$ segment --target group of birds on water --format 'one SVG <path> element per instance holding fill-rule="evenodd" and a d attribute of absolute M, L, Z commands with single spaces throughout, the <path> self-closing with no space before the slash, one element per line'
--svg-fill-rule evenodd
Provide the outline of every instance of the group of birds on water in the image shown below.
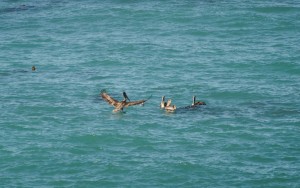
<path fill-rule="evenodd" d="M 172 100 L 170 99 L 169 98 L 167 102 L 165 102 L 165 96 L 162 96 L 162 99 L 160 104 L 160 108 L 163 109 L 164 109 L 169 112 L 173 112 L 177 109 L 176 105 L 171 105 Z M 206 105 L 206 103 L 202 101 L 196 101 L 196 96 L 193 96 L 193 100 L 192 104 L 188 106 L 182 107 L 180 108 L 186 109 L 190 109 L 198 107 L 202 105 Z"/>
<path fill-rule="evenodd" d="M 151 98 L 151 95 L 148 99 L 144 99 L 135 101 L 130 101 L 130 100 L 125 91 L 124 90 L 122 94 L 123 96 L 123 100 L 119 101 L 110 96 L 106 91 L 107 90 L 101 90 L 101 92 L 100 94 L 103 100 L 107 102 L 109 104 L 113 106 L 114 106 L 114 108 L 113 112 L 123 112 L 123 109 L 130 106 L 139 105 L 139 104 L 142 105 Z M 171 105 L 172 101 L 171 99 L 168 99 L 166 103 L 165 98 L 165 96 L 162 96 L 161 102 L 160 104 L 160 108 L 163 109 L 168 112 L 175 112 L 177 108 L 176 105 Z M 196 96 L 193 96 L 193 100 L 191 105 L 183 107 L 180 108 L 183 109 L 191 109 L 196 108 L 203 105 L 206 105 L 206 103 L 202 101 L 196 101 Z M 36 71 L 36 67 L 34 66 L 32 66 L 32 71 Z"/>
<path fill-rule="evenodd" d="M 103 100 L 107 102 L 109 104 L 113 106 L 114 106 L 114 108 L 113 112 L 123 112 L 123 109 L 130 106 L 137 105 L 141 104 L 142 105 L 148 100 L 152 97 L 151 96 L 147 99 L 145 99 L 134 101 L 130 101 L 125 91 L 123 91 L 123 100 L 119 101 L 110 96 L 106 91 L 107 90 L 102 90 L 100 94 Z M 160 108 L 163 109 L 168 112 L 175 112 L 177 108 L 176 105 L 171 105 L 172 100 L 170 99 L 169 98 L 167 102 L 165 102 L 165 96 L 162 96 L 162 99 L 160 104 Z M 202 101 L 196 101 L 196 96 L 193 96 L 193 100 L 192 105 L 191 105 L 184 107 L 180 107 L 183 109 L 191 109 L 196 108 L 202 105 L 206 105 L 206 103 Z"/>

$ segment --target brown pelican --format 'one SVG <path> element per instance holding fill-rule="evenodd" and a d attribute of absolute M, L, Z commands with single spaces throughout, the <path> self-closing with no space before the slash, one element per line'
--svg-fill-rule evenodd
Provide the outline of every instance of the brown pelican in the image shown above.
<path fill-rule="evenodd" d="M 172 112 L 176 110 L 176 105 L 172 105 L 171 107 L 171 104 L 172 100 L 170 99 L 166 102 L 164 101 L 165 97 L 163 95 L 161 103 L 161 108 L 162 108 L 169 112 Z"/>
<path fill-rule="evenodd" d="M 135 105 L 142 104 L 148 100 L 149 99 L 145 100 L 141 100 L 129 102 L 127 102 L 127 98 L 129 100 L 125 92 L 123 92 L 123 97 L 125 98 L 121 101 L 119 101 L 113 98 L 109 95 L 108 94 L 105 90 L 102 90 L 101 93 L 101 97 L 107 102 L 111 105 L 115 107 L 116 108 L 112 111 L 115 112 L 123 111 L 123 108 L 126 107 L 132 106 Z"/>
<path fill-rule="evenodd" d="M 193 96 L 193 101 L 192 106 L 206 105 L 206 103 L 202 101 L 197 101 L 196 103 L 196 96 Z"/>
<path fill-rule="evenodd" d="M 32 71 L 35 71 L 36 69 L 36 67 L 34 66 L 32 66 Z"/>
<path fill-rule="evenodd" d="M 170 106 L 171 104 L 171 99 L 169 99 L 166 103 L 165 100 L 165 96 L 162 96 L 162 99 L 160 104 L 160 108 L 164 108 Z"/>

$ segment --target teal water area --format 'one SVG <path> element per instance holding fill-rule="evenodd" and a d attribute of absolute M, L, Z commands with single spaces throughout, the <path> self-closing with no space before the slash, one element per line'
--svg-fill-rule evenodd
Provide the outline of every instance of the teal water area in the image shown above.
<path fill-rule="evenodd" d="M 82 1 L 11 1 L 5 0 L 0 3 L 0 187 L 212 187 L 300 187 L 300 97 L 300 4 L 294 0 L 281 2 L 274 0 L 266 2 L 256 1 L 99 1 L 92 0 Z M 152 96 L 143 106 L 133 106 L 125 109 L 125 113 L 112 113 L 113 107 L 109 105 L 98 94 L 103 89 L 120 101 L 125 90 L 131 100 L 145 99 Z M 191 105 L 193 94 L 200 100 L 205 101 L 207 105 L 193 110 L 179 110 L 171 114 L 159 109 L 160 101 L 163 95 L 178 107 Z M 38 70 L 31 71 L 33 64 Z"/>

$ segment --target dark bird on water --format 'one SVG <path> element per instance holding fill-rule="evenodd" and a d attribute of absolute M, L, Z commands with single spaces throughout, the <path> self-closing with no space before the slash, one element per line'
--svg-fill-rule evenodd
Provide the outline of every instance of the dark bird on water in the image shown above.
<path fill-rule="evenodd" d="M 115 112 L 123 111 L 123 108 L 126 107 L 127 107 L 140 104 L 144 104 L 148 99 L 141 100 L 135 101 L 127 102 L 127 98 L 129 101 L 129 99 L 124 91 L 123 94 L 124 99 L 121 101 L 119 101 L 110 96 L 105 90 L 102 90 L 100 95 L 101 95 L 102 98 L 111 105 L 115 107 L 116 108 L 112 111 Z"/>
<path fill-rule="evenodd" d="M 206 103 L 202 101 L 196 101 L 196 96 L 193 96 L 193 101 L 192 106 L 206 105 Z"/>
<path fill-rule="evenodd" d="M 193 96 L 193 98 L 192 105 L 190 105 L 182 108 L 187 109 L 193 109 L 198 107 L 202 105 L 206 105 L 207 104 L 203 101 L 196 101 L 196 96 Z"/>

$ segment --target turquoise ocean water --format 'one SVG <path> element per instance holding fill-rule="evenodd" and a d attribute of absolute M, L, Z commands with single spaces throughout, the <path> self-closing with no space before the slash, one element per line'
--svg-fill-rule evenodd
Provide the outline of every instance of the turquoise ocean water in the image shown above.
<path fill-rule="evenodd" d="M 187 0 L 147 1 L 124 0 L 108 1 L 88 0 L 84 1 L 30 0 L 1 0 L 0 6 L 0 187 L 216 187 L 300 187 L 300 4 L 298 0 L 242 1 Z M 125 109 L 126 113 L 112 114 L 113 108 L 100 98 L 98 93 L 105 88 L 115 99 L 121 99 L 124 89 L 131 100 L 151 98 L 144 106 L 136 106 Z M 206 106 L 192 110 L 179 110 L 174 113 L 166 113 L 158 108 L 163 94 L 179 107 L 191 104 L 193 95 L 206 102 Z M 30 70 L 34 64 L 37 69 L 34 73 Z"/>

